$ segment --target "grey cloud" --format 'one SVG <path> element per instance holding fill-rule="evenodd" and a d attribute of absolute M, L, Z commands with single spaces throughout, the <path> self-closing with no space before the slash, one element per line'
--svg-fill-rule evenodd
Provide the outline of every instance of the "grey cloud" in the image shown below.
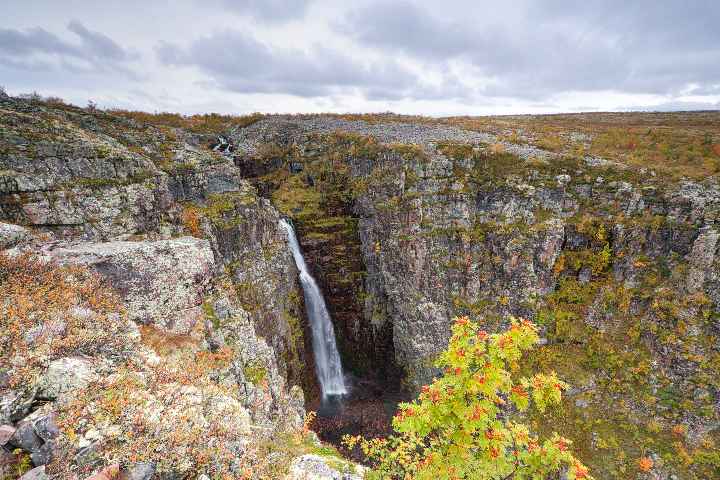
<path fill-rule="evenodd" d="M 68 25 L 68 29 L 81 38 L 84 48 L 83 50 L 96 58 L 105 58 L 118 61 L 128 60 L 132 56 L 110 38 L 102 33 L 90 31 L 82 24 L 76 20 L 72 20 Z"/>
<path fill-rule="evenodd" d="M 20 56 L 39 52 L 44 53 L 78 56 L 80 52 L 77 48 L 60 39 L 58 36 L 41 28 L 33 28 L 23 32 L 15 29 L 0 29 L 0 52 L 15 56 Z"/>
<path fill-rule="evenodd" d="M 369 97 L 389 99 L 411 96 L 419 86 L 417 77 L 393 60 L 362 63 L 331 49 L 316 46 L 308 52 L 299 50 L 271 48 L 245 33 L 234 30 L 226 30 L 195 40 L 187 49 L 166 42 L 157 47 L 158 60 L 168 65 L 185 66 L 194 66 L 214 80 L 220 87 L 242 93 L 286 93 L 304 97 L 317 97 L 352 90 L 360 91 Z"/>
<path fill-rule="evenodd" d="M 474 11 L 466 4 L 461 22 L 440 18 L 416 3 L 376 4 L 353 10 L 335 26 L 336 32 L 348 34 L 359 43 L 387 53 L 401 53 L 426 64 L 433 64 L 442 69 L 452 59 L 463 61 L 478 69 L 484 77 L 496 81 L 481 93 L 486 95 L 511 96 L 538 99 L 559 91 L 617 90 L 638 93 L 674 94 L 689 83 L 708 84 L 720 77 L 720 2 L 630 2 L 615 0 L 604 2 L 573 2 L 569 1 L 511 2 L 506 22 L 485 22 L 481 11 Z M 453 11 L 452 4 L 447 4 L 447 11 Z"/>
<path fill-rule="evenodd" d="M 0 62 L 18 68 L 38 66 L 43 65 L 48 69 L 52 68 L 51 64 L 43 60 L 36 60 L 31 58 L 35 53 L 53 57 L 63 66 L 69 67 L 78 61 L 88 62 L 95 69 L 102 69 L 121 70 L 123 62 L 136 58 L 137 55 L 123 48 L 110 38 L 102 33 L 91 31 L 78 21 L 74 20 L 69 22 L 67 29 L 80 39 L 79 43 L 71 43 L 42 28 L 34 28 L 25 30 L 11 29 L 0 29 Z M 74 69 L 83 69 L 75 65 Z"/>

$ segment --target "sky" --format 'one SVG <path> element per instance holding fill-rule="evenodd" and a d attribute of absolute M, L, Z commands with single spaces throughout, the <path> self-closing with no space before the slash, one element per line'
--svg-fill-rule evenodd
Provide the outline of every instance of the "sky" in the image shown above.
<path fill-rule="evenodd" d="M 393 112 L 436 116 L 595 111 L 720 109 L 720 0 L 505 0 L 501 1 L 463 0 L 398 1 L 362 0 L 164 0 L 3 0 L 0 24 L 0 83 L 11 96 L 34 91 L 85 106 L 90 99 L 102 107 L 189 113 Z"/>

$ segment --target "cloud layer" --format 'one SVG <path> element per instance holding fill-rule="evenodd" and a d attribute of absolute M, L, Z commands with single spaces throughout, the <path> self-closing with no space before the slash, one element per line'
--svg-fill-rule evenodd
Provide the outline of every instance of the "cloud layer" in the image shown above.
<path fill-rule="evenodd" d="M 323 0 L 187 0 L 175 2 L 172 13 L 138 0 L 130 0 L 109 15 L 104 6 L 80 1 L 58 7 L 53 1 L 31 11 L 19 0 L 7 0 L 8 20 L 0 31 L 0 80 L 6 87 L 70 92 L 72 98 L 85 90 L 104 101 L 185 110 L 221 105 L 225 109 L 280 110 L 284 108 L 347 110 L 397 110 L 412 113 L 481 113 L 591 109 L 621 109 L 641 105 L 717 105 L 720 100 L 720 2 L 709 0 L 689 2 L 627 1 L 509 0 L 491 5 L 467 0 L 446 0 L 440 9 L 436 2 L 363 0 L 345 4 Z"/>
<path fill-rule="evenodd" d="M 116 70 L 129 60 L 135 58 L 135 54 L 125 49 L 105 34 L 88 29 L 84 24 L 74 19 L 68 22 L 66 29 L 75 35 L 79 41 L 67 41 L 41 27 L 36 27 L 23 30 L 19 29 L 7 28 L 0 29 L 0 64 L 11 64 L 20 67 L 25 66 L 29 68 L 45 68 L 49 69 L 52 63 L 58 63 L 69 69 L 85 67 L 94 69 L 109 70 Z"/>

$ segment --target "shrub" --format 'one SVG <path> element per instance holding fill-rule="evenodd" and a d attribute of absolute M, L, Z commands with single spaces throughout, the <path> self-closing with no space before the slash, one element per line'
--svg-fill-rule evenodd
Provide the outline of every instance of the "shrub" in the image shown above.
<path fill-rule="evenodd" d="M 526 426 L 513 420 L 511 415 L 513 407 L 520 412 L 526 410 L 532 402 L 542 412 L 549 404 L 558 404 L 565 385 L 553 373 L 515 379 L 509 371 L 516 370 L 523 352 L 529 350 L 539 339 L 535 325 L 528 321 L 512 319 L 511 327 L 503 333 L 489 335 L 465 316 L 455 320 L 448 349 L 441 354 L 435 364 L 446 372 L 429 386 L 425 386 L 416 402 L 400 404 L 399 412 L 393 420 L 393 426 L 397 434 L 386 439 L 364 439 L 360 437 L 345 437 L 344 442 L 350 448 L 360 447 L 375 467 L 369 478 L 399 479 L 539 479 L 564 472 L 570 480 L 591 478 L 586 467 L 569 452 L 570 441 L 556 434 L 541 443 Z"/>
<path fill-rule="evenodd" d="M 26 255 L 12 257 L 0 252 L 0 296 L 4 301 L 0 303 L 0 372 L 6 372 L 11 388 L 30 383 L 52 359 L 81 354 L 92 356 L 100 354 L 116 357 L 132 349 L 132 343 L 127 335 L 128 327 L 118 298 L 97 275 L 77 266 L 60 266 Z"/>
<path fill-rule="evenodd" d="M 193 236 L 199 238 L 203 238 L 203 232 L 201 226 L 200 217 L 200 213 L 198 208 L 193 206 L 187 206 L 183 209 L 182 216 L 182 222 L 185 229 L 188 232 Z"/>

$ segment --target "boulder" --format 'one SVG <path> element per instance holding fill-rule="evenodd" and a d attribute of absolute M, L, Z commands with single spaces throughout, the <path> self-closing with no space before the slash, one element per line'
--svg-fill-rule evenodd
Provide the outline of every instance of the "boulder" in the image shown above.
<path fill-rule="evenodd" d="M 95 377 L 95 373 L 91 361 L 87 359 L 78 357 L 67 357 L 52 361 L 47 370 L 38 382 L 38 387 L 37 398 L 48 399 L 54 400 L 60 398 L 74 391 L 86 387 Z"/>
<path fill-rule="evenodd" d="M 4 223 L 0 223 L 0 250 L 9 249 L 17 246 L 28 241 L 31 237 L 29 230 L 18 225 Z"/>
<path fill-rule="evenodd" d="M 12 445 L 17 448 L 20 448 L 28 452 L 34 452 L 40 449 L 44 441 L 36 434 L 31 421 L 24 421 L 18 426 L 9 442 Z"/>
<path fill-rule="evenodd" d="M 201 303 L 213 277 L 215 266 L 213 254 L 208 241 L 189 237 L 168 240 L 132 242 L 124 241 L 101 243 L 86 243 L 54 249 L 46 252 L 50 257 L 64 263 L 85 265 L 107 278 L 110 284 L 124 297 L 130 319 L 143 324 L 152 324 L 179 333 L 188 333 L 202 316 Z"/>
<path fill-rule="evenodd" d="M 34 468 L 27 472 L 18 479 L 20 480 L 49 480 L 49 476 L 46 474 L 44 465 Z"/>
<path fill-rule="evenodd" d="M 42 444 L 41 446 L 31 453 L 31 460 L 34 465 L 46 465 L 52 462 L 57 446 L 55 441 L 51 441 Z"/>
<path fill-rule="evenodd" d="M 33 422 L 33 427 L 37 435 L 46 442 L 50 441 L 56 438 L 60 433 L 57 423 L 57 415 L 52 411 L 51 413 L 43 416 Z"/>
<path fill-rule="evenodd" d="M 16 429 L 9 425 L 0 425 L 0 447 L 6 445 L 15 433 Z"/>
<path fill-rule="evenodd" d="M 150 480 L 155 472 L 155 466 L 153 463 L 143 462 L 134 464 L 122 469 L 119 476 L 119 480 Z"/>
<path fill-rule="evenodd" d="M 359 480 L 363 478 L 363 468 L 347 463 L 343 463 L 347 470 L 353 470 L 353 472 L 340 472 L 327 464 L 329 459 L 316 455 L 304 455 L 293 460 L 290 467 L 286 480 Z"/>
<path fill-rule="evenodd" d="M 0 423 L 14 423 L 25 417 L 29 413 L 35 397 L 35 390 L 32 388 L 25 388 L 18 390 L 4 388 L 0 381 Z"/>

